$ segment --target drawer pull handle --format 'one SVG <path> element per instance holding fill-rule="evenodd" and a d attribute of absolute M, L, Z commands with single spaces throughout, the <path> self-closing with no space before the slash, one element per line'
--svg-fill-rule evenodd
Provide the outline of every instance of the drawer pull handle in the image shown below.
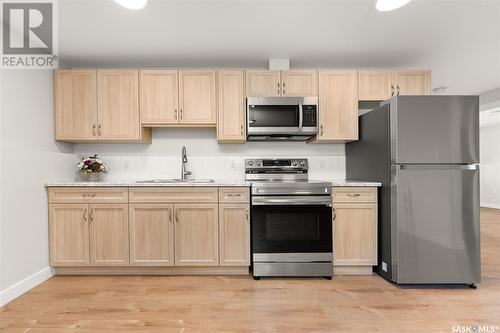
<path fill-rule="evenodd" d="M 241 197 L 241 193 L 228 193 L 227 195 L 230 197 Z"/>
<path fill-rule="evenodd" d="M 361 195 L 358 193 L 348 193 L 347 195 L 350 197 L 358 197 Z"/>

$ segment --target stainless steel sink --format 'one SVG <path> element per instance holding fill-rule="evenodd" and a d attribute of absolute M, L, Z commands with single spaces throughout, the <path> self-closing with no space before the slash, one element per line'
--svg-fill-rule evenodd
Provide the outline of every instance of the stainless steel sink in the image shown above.
<path fill-rule="evenodd" d="M 145 180 L 135 181 L 138 183 L 155 183 L 159 184 L 164 183 L 170 183 L 168 184 L 175 183 L 194 183 L 192 184 L 199 183 L 214 183 L 214 179 L 188 179 L 184 181 L 180 179 L 154 179 L 150 180 Z"/>

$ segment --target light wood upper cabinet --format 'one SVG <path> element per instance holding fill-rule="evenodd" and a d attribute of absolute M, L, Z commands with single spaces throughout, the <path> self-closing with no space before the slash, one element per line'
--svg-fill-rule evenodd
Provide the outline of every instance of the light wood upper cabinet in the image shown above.
<path fill-rule="evenodd" d="M 56 140 L 96 140 L 97 136 L 97 90 L 96 85 L 97 79 L 95 70 L 56 70 L 54 76 L 54 95 L 55 117 L 55 136 Z"/>
<path fill-rule="evenodd" d="M 90 262 L 89 259 L 89 222 L 88 218 L 89 210 L 87 204 L 52 204 L 49 208 L 50 261 L 52 266 L 88 266 Z"/>
<path fill-rule="evenodd" d="M 220 266 L 250 266 L 250 233 L 249 204 L 220 204 L 219 209 L 219 224 L 220 246 Z"/>
<path fill-rule="evenodd" d="M 173 204 L 131 204 L 129 209 L 130 215 L 130 262 L 131 266 L 174 266 L 174 260 L 173 209 Z"/>
<path fill-rule="evenodd" d="M 246 84 L 247 96 L 253 97 L 256 96 L 262 96 L 266 97 L 273 96 L 281 96 L 281 71 L 277 70 L 246 70 Z"/>
<path fill-rule="evenodd" d="M 359 100 L 366 101 L 374 101 L 389 99 L 394 92 L 394 85 L 391 89 L 392 77 L 392 72 L 385 70 L 359 70 Z"/>
<path fill-rule="evenodd" d="M 219 142 L 245 142 L 245 101 L 244 78 L 244 72 L 241 70 L 222 70 L 217 72 L 218 80 L 218 107 L 217 130 L 217 138 Z"/>
<path fill-rule="evenodd" d="M 281 95 L 286 96 L 313 97 L 318 96 L 318 72 L 315 70 L 286 70 L 281 72 Z"/>
<path fill-rule="evenodd" d="M 334 260 L 334 265 L 346 265 L 350 266 L 363 265 L 371 266 L 377 264 L 377 204 L 373 203 L 336 203 L 334 206 L 334 213 L 333 232 L 334 238 L 333 242 Z"/>
<path fill-rule="evenodd" d="M 319 72 L 319 132 L 313 142 L 344 142 L 358 140 L 358 71 L 354 70 L 323 70 Z"/>
<path fill-rule="evenodd" d="M 431 95 L 431 72 L 427 70 L 402 70 L 400 71 L 394 71 L 392 74 L 392 80 L 396 90 L 395 94 L 400 95 Z"/>
<path fill-rule="evenodd" d="M 175 266 L 216 266 L 219 264 L 218 211 L 218 204 L 177 204 L 174 206 L 175 216 L 175 224 L 174 228 L 175 240 Z"/>
<path fill-rule="evenodd" d="M 139 106 L 138 85 L 138 70 L 97 70 L 98 85 L 98 133 L 99 139 L 108 140 L 140 140 L 141 133 L 140 128 Z"/>
<path fill-rule="evenodd" d="M 401 70 L 397 71 L 387 70 L 359 70 L 359 101 L 373 101 L 384 100 L 397 95 L 431 95 L 431 72 L 428 70 Z"/>
<path fill-rule="evenodd" d="M 90 239 L 90 262 L 92 266 L 129 266 L 129 240 L 128 217 L 128 204 L 93 204 L 89 205 Z"/>
<path fill-rule="evenodd" d="M 202 125 L 216 125 L 217 112 L 216 107 L 216 73 L 212 70 L 179 70 L 179 121 L 181 124 Z"/>
<path fill-rule="evenodd" d="M 141 112 L 141 124 L 153 126 L 158 125 L 178 124 L 178 70 L 140 70 L 140 90 Z"/>

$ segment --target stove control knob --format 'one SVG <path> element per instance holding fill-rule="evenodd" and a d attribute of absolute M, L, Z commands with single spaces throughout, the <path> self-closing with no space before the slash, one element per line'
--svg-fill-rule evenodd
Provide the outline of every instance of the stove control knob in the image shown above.
<path fill-rule="evenodd" d="M 254 162 L 253 161 L 249 161 L 248 164 L 249 166 L 253 166 Z"/>
<path fill-rule="evenodd" d="M 292 161 L 292 166 L 296 167 L 298 165 L 297 161 Z"/>
<path fill-rule="evenodd" d="M 303 166 L 305 166 L 306 162 L 305 164 L 305 161 L 300 161 L 300 165 Z"/>
<path fill-rule="evenodd" d="M 262 162 L 260 161 L 256 161 L 256 164 L 257 166 L 261 166 Z"/>

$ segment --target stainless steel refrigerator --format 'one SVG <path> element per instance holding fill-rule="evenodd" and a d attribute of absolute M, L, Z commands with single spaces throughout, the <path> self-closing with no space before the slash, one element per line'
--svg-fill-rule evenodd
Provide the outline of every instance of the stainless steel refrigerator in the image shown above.
<path fill-rule="evenodd" d="M 379 193 L 378 264 L 376 271 L 388 280 L 401 284 L 474 284 L 480 281 L 479 171 L 479 100 L 477 96 L 398 96 L 392 98 L 359 118 L 359 141 L 346 144 L 346 175 L 349 180 L 381 181 L 383 185 Z"/>

